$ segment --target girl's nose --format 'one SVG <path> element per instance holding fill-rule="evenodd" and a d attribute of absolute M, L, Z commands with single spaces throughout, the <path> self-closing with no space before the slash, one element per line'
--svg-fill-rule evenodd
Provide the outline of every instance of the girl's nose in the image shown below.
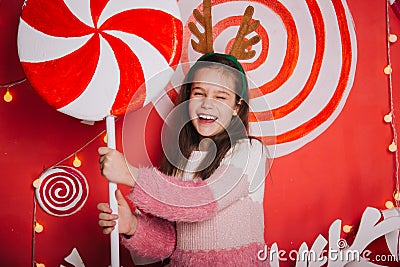
<path fill-rule="evenodd" d="M 213 107 L 213 99 L 206 97 L 205 96 L 202 100 L 201 107 L 207 109 L 209 109 Z"/>

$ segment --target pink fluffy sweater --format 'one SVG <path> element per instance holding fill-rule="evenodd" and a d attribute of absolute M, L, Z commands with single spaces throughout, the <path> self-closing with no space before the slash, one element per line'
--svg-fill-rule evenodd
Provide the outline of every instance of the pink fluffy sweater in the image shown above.
<path fill-rule="evenodd" d="M 160 259 L 171 257 L 170 266 L 269 266 L 268 262 L 257 260 L 257 252 L 264 248 L 264 220 L 263 205 L 265 170 L 267 158 L 267 151 L 264 145 L 257 140 L 244 139 L 236 143 L 227 154 L 215 172 L 205 181 L 193 179 L 193 173 L 207 152 L 194 151 L 191 155 L 184 174 L 178 178 L 166 175 L 153 168 L 140 168 L 138 174 L 136 185 L 128 196 L 138 208 L 146 214 L 138 213 L 138 225 L 135 234 L 130 238 L 122 237 L 122 244 L 134 254 L 142 257 Z"/>

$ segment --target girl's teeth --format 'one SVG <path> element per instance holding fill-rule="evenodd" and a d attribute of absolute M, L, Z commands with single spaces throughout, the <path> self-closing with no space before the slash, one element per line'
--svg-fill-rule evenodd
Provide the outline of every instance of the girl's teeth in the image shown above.
<path fill-rule="evenodd" d="M 198 116 L 202 119 L 211 120 L 215 120 L 216 118 L 216 117 L 208 115 L 200 115 Z"/>

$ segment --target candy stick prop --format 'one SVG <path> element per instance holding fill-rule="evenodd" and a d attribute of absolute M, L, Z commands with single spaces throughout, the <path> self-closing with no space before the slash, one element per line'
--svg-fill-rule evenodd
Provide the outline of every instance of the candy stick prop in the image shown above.
<path fill-rule="evenodd" d="M 163 92 L 179 61 L 182 43 L 182 24 L 176 0 L 150 1 L 128 0 L 113 1 L 87 0 L 78 1 L 62 0 L 27 0 L 24 5 L 18 31 L 18 53 L 27 78 L 32 86 L 43 99 L 56 110 L 81 120 L 96 121 L 106 119 L 108 139 L 108 147 L 115 148 L 115 116 L 123 115 L 128 111 L 138 110 L 159 96 Z M 111 267 L 119 267 L 119 251 L 118 228 L 111 235 Z M 110 205 L 114 214 L 119 211 L 115 197 L 116 184 L 110 183 L 109 190 Z"/>
<path fill-rule="evenodd" d="M 118 220 L 115 226 L 115 228 L 111 233 L 111 266 L 119 266 L 119 233 Z M 115 126 L 115 116 L 106 116 L 106 121 L 107 145 L 111 149 L 116 149 Z M 118 205 L 117 201 L 115 197 L 115 192 L 117 189 L 117 184 L 109 182 L 109 203 L 113 214 L 118 214 Z"/>

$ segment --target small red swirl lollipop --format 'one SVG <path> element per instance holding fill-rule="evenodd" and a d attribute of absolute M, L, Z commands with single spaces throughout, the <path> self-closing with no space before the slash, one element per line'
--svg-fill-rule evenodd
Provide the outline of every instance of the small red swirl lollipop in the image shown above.
<path fill-rule="evenodd" d="M 81 172 L 74 168 L 66 166 L 56 166 L 45 171 L 39 178 L 39 185 L 35 190 L 35 194 L 39 204 L 45 212 L 54 216 L 69 216 L 79 211 L 83 206 L 88 198 L 89 190 L 88 184 L 86 178 Z"/>

